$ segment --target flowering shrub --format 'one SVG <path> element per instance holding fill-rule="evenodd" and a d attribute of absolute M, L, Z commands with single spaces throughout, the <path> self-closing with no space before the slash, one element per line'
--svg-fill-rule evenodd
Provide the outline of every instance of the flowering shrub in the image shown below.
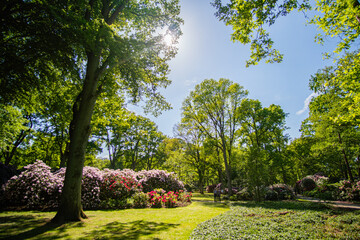
<path fill-rule="evenodd" d="M 86 166 L 83 170 L 83 174 L 81 190 L 81 199 L 83 208 L 88 209 L 93 209 L 98 208 L 98 207 L 100 203 L 100 185 L 102 181 L 102 174 L 100 170 L 96 168 Z"/>
<path fill-rule="evenodd" d="M 156 191 L 152 191 L 147 193 L 149 199 L 150 207 L 155 208 L 161 208 L 163 203 L 162 198 L 162 196 L 158 193 Z"/>
<path fill-rule="evenodd" d="M 6 201 L 8 205 L 13 206 L 24 206 L 30 209 L 45 208 L 54 208 L 58 206 L 58 200 L 61 193 L 63 183 L 62 179 L 55 176 L 50 172 L 50 167 L 38 159 L 34 164 L 31 164 L 25 167 L 24 166 L 25 170 L 18 176 L 13 176 L 8 182 L 5 186 L 4 196 Z"/>
<path fill-rule="evenodd" d="M 175 207 L 178 200 L 178 195 L 177 195 L 172 191 L 170 191 L 163 196 L 163 200 L 162 200 L 165 206 L 165 207 L 170 208 L 171 208 Z"/>
<path fill-rule="evenodd" d="M 137 192 L 140 192 L 142 189 L 141 184 L 137 180 L 133 178 L 128 175 L 122 175 L 119 171 L 115 171 L 107 170 L 103 175 L 103 180 L 100 186 L 100 199 L 104 200 L 109 198 L 122 200 L 126 199 L 130 197 Z"/>
<path fill-rule="evenodd" d="M 93 167 L 83 167 L 83 173 L 81 190 L 81 196 L 82 204 L 84 209 L 109 208 L 130 208 L 129 198 L 133 196 L 133 206 L 136 207 L 171 207 L 180 206 L 181 204 L 191 202 L 191 195 L 184 192 L 182 182 L 176 179 L 174 173 L 168 173 L 165 171 L 154 170 L 148 171 L 142 171 L 138 174 L 131 170 L 111 170 L 107 169 L 103 171 Z M 7 206 L 24 206 L 29 209 L 35 209 L 54 208 L 58 206 L 59 198 L 62 192 L 66 169 L 64 168 L 60 169 L 54 173 L 51 172 L 51 168 L 41 161 L 38 160 L 33 164 L 26 166 L 24 171 L 18 176 L 12 177 L 5 186 L 3 192 L 1 202 L 7 204 Z M 141 181 L 145 183 L 148 189 L 155 189 L 147 194 L 143 193 Z M 170 190 L 167 192 L 159 186 L 163 186 Z M 176 192 L 172 191 L 171 189 L 179 190 Z M 139 177 L 139 181 L 134 177 Z"/>
<path fill-rule="evenodd" d="M 136 174 L 136 177 L 139 181 L 143 187 L 143 191 L 145 192 L 149 192 L 155 189 L 156 188 L 161 188 L 165 190 L 166 191 L 173 191 L 184 190 L 184 185 L 181 181 L 177 179 L 175 173 L 171 172 L 171 173 L 166 172 L 168 171 L 160 170 L 142 170 Z"/>
<path fill-rule="evenodd" d="M 340 190 L 339 196 L 341 200 L 356 201 L 360 201 L 360 181 L 353 183 L 349 182 L 351 181 L 343 180 L 345 181 L 341 181 L 340 183 L 339 192 Z"/>
<path fill-rule="evenodd" d="M 291 188 L 285 184 L 276 184 L 268 187 L 265 192 L 265 200 L 284 200 L 295 199 L 295 196 Z"/>

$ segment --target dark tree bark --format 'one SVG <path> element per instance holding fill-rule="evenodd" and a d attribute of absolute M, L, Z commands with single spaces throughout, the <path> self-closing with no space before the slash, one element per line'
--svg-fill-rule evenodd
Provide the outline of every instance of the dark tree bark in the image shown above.
<path fill-rule="evenodd" d="M 99 93 L 98 90 L 99 75 L 96 70 L 98 69 L 100 58 L 92 53 L 88 53 L 87 70 L 82 92 L 78 96 L 73 107 L 73 119 L 70 124 L 70 138 L 69 155 L 62 194 L 58 212 L 52 221 L 59 223 L 70 221 L 79 221 L 86 216 L 82 209 L 81 200 L 81 190 L 82 172 L 84 165 L 87 142 L 91 131 L 90 123 L 97 97 Z"/>

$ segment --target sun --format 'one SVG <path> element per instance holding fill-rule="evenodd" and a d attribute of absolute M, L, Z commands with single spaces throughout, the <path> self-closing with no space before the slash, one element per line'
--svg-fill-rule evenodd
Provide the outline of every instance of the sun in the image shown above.
<path fill-rule="evenodd" d="M 168 46 L 174 45 L 173 44 L 173 38 L 170 34 L 166 34 L 163 38 L 164 43 Z"/>

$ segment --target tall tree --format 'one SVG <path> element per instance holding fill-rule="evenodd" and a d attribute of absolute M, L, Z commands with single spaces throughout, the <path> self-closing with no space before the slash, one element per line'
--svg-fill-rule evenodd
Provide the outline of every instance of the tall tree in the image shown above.
<path fill-rule="evenodd" d="M 260 191 L 260 186 L 271 184 L 271 172 L 275 170 L 271 168 L 270 161 L 281 161 L 281 158 L 275 158 L 268 153 L 274 154 L 274 147 L 277 148 L 279 144 L 284 145 L 286 142 L 287 137 L 283 135 L 286 128 L 285 123 L 285 119 L 286 115 L 280 107 L 276 105 L 271 105 L 267 108 L 263 108 L 258 100 L 247 99 L 246 101 L 243 101 L 242 105 L 243 122 L 239 133 L 242 137 L 242 144 L 245 144 L 245 148 L 247 153 L 247 168 L 248 179 L 251 187 L 255 189 L 255 195 L 258 202 L 261 198 Z"/>
<path fill-rule="evenodd" d="M 360 69 L 358 65 L 359 57 L 359 52 L 347 54 L 344 58 L 340 59 L 334 67 L 327 67 L 315 74 L 310 81 L 310 88 L 319 95 L 311 101 L 309 108 L 310 110 L 308 121 L 312 125 L 309 125 L 317 138 L 317 147 L 327 148 L 336 146 L 339 152 L 342 156 L 342 161 L 345 167 L 345 174 L 352 182 L 354 179 L 353 175 L 354 169 L 352 166 L 356 160 L 359 150 L 358 144 L 359 142 L 359 118 L 358 103 L 359 105 L 358 93 L 360 86 L 358 79 Z"/>
<path fill-rule="evenodd" d="M 238 84 L 234 83 L 227 79 L 221 79 L 217 81 L 212 79 L 207 79 L 195 86 L 195 90 L 191 92 L 189 96 L 184 100 L 182 108 L 183 112 L 183 122 L 191 122 L 195 124 L 197 128 L 201 130 L 208 138 L 214 140 L 213 143 L 221 149 L 223 159 L 227 178 L 227 186 L 229 190 L 229 195 L 232 195 L 231 174 L 231 164 L 234 145 L 237 139 L 236 132 L 241 125 L 240 110 L 241 103 L 248 92 L 244 88 Z"/>
<path fill-rule="evenodd" d="M 90 122 L 96 101 L 101 92 L 107 91 L 116 93 L 116 89 L 124 89 L 136 102 L 146 97 L 153 100 L 148 102 L 147 109 L 156 113 L 161 110 L 169 107 L 157 90 L 169 84 L 167 77 L 169 70 L 166 62 L 176 54 L 176 48 L 172 46 L 167 46 L 163 40 L 165 34 L 171 34 L 175 40 L 181 33 L 179 27 L 182 21 L 178 16 L 180 8 L 177 0 L 161 1 L 135 0 L 80 0 L 75 3 L 63 0 L 45 1 L 6 1 L 2 9 L 1 28 L 3 35 L 1 42 L 2 47 L 1 66 L 5 71 L 1 81 L 2 89 L 26 89 L 20 79 L 31 79 L 37 86 L 44 86 L 50 79 L 52 68 L 58 68 L 65 74 L 72 71 L 71 78 L 65 79 L 78 86 L 79 94 L 73 99 L 72 118 L 69 129 L 70 140 L 68 161 L 63 190 L 59 209 L 53 221 L 61 222 L 68 221 L 77 221 L 86 216 L 82 210 L 81 203 L 81 181 L 87 143 L 91 129 Z M 16 68 L 15 64 L 11 65 L 12 59 L 22 63 L 23 68 Z"/>

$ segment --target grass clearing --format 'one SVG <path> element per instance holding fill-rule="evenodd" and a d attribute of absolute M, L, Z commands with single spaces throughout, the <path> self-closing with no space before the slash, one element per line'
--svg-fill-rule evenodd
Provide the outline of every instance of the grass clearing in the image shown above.
<path fill-rule="evenodd" d="M 205 202 L 196 200 L 203 200 L 200 194 L 194 194 L 193 203 L 187 207 L 173 208 L 149 209 L 134 209 L 103 211 L 85 211 L 89 218 L 81 222 L 69 223 L 64 225 L 58 226 L 48 223 L 55 214 L 55 212 L 47 212 L 25 211 L 17 212 L 13 211 L 0 213 L 0 238 L 17 239 L 188 239 L 191 233 L 197 225 L 229 210 L 229 207 L 224 203 Z"/>
<path fill-rule="evenodd" d="M 234 203 L 230 211 L 220 215 L 201 224 L 195 229 L 190 238 L 191 239 L 263 239 L 261 240 L 270 239 L 360 239 L 360 211 L 355 211 L 351 212 L 342 210 L 333 210 L 322 204 L 305 202 L 284 202 L 242 203 Z"/>

